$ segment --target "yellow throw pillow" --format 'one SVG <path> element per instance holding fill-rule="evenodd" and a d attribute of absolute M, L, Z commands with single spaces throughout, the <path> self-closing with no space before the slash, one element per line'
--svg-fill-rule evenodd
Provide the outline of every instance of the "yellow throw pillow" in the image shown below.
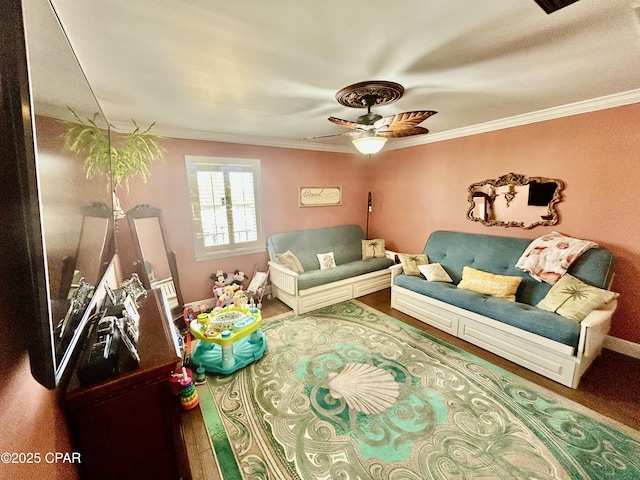
<path fill-rule="evenodd" d="M 601 289 L 587 284 L 569 274 L 564 274 L 553 286 L 544 298 L 536 305 L 541 309 L 553 312 L 580 323 L 590 312 L 603 306 L 619 296 L 619 294 L 611 291 Z"/>
<path fill-rule="evenodd" d="M 303 273 L 304 270 L 298 258 L 289 250 L 284 253 L 276 255 L 276 259 L 280 265 L 284 267 L 297 273 Z"/>
<path fill-rule="evenodd" d="M 375 258 L 382 258 L 386 256 L 385 247 L 385 239 L 374 239 L 370 240 L 362 240 L 362 259 Z"/>
<path fill-rule="evenodd" d="M 523 278 L 516 276 L 510 276 L 498 275 L 478 270 L 468 266 L 464 266 L 462 274 L 462 279 L 457 287 L 463 289 L 474 291 L 480 293 L 486 294 L 511 301 L 515 301 L 515 294 Z"/>
<path fill-rule="evenodd" d="M 422 275 L 418 269 L 418 265 L 425 265 L 430 263 L 426 254 L 407 254 L 399 253 L 398 255 L 405 275 L 420 276 Z"/>

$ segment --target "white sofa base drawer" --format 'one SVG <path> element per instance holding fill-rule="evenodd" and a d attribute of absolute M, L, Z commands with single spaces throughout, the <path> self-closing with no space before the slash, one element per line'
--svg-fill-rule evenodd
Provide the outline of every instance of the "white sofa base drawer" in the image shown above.
<path fill-rule="evenodd" d="M 297 274 L 283 268 L 274 262 L 269 262 L 270 267 L 272 287 L 272 294 L 294 310 L 294 314 L 302 314 L 319 308 L 355 298 L 390 287 L 391 273 L 389 269 L 380 270 L 318 286 L 303 290 L 297 290 Z"/>
<path fill-rule="evenodd" d="M 604 310 L 595 311 L 582 322 L 578 351 L 569 346 L 458 307 L 392 284 L 391 291 L 391 307 L 457 337 L 569 387 L 576 388 L 581 377 L 602 349 L 602 340 L 609 328 L 611 316 L 616 307 L 615 301 Z"/>
<path fill-rule="evenodd" d="M 459 338 L 478 346 L 553 380 L 566 385 L 571 386 L 576 368 L 576 357 L 557 354 L 558 353 L 543 348 L 539 345 L 489 326 L 466 318 L 460 318 Z"/>
<path fill-rule="evenodd" d="M 343 285 L 333 288 L 323 290 L 321 294 L 318 293 L 299 297 L 298 304 L 299 313 L 303 313 L 327 306 L 342 302 L 353 298 L 353 289 L 351 285 Z"/>
<path fill-rule="evenodd" d="M 386 269 L 378 272 L 373 272 L 375 275 L 368 274 L 357 277 L 352 284 L 353 288 L 353 298 L 359 297 L 390 287 L 390 282 L 391 274 L 389 270 Z"/>
<path fill-rule="evenodd" d="M 425 323 L 457 337 L 458 331 L 458 315 L 442 308 L 422 301 L 424 296 L 406 289 L 401 289 L 393 290 L 397 287 L 392 287 L 391 307 L 409 315 Z"/>

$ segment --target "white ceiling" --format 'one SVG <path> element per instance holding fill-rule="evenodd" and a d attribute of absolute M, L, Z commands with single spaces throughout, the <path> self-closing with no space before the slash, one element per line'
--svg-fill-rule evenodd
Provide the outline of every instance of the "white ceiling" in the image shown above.
<path fill-rule="evenodd" d="M 581 0 L 548 16 L 533 0 L 179 0 L 52 0 L 81 64 L 108 120 L 117 128 L 130 129 L 132 117 L 141 125 L 157 122 L 155 132 L 169 136 L 339 151 L 354 151 L 346 137 L 303 142 L 301 137 L 341 133 L 346 130 L 325 120 L 330 115 L 354 121 L 364 111 L 342 107 L 335 99 L 335 92 L 348 85 L 367 80 L 386 80 L 401 83 L 407 91 L 398 102 L 376 109 L 382 115 L 425 109 L 440 112 L 422 123 L 432 134 L 389 141 L 386 148 L 395 148 L 574 113 L 640 101 L 640 0 Z"/>

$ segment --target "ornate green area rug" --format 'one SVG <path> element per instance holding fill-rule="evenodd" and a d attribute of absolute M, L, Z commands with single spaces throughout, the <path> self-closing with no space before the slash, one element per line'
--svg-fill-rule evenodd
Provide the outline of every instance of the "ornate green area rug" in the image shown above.
<path fill-rule="evenodd" d="M 199 388 L 203 411 L 224 479 L 444 479 L 640 479 L 640 432 L 627 428 L 372 309 L 354 300 L 328 307 L 300 316 L 289 314 L 264 321 L 263 329 L 267 338 L 267 354 L 259 361 L 228 376 L 210 375 L 207 384 Z"/>

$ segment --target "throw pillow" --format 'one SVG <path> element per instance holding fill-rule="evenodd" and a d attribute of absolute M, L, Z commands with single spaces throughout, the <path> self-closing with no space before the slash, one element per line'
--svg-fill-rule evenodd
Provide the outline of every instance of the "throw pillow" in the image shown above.
<path fill-rule="evenodd" d="M 332 268 L 336 267 L 336 265 L 333 252 L 329 252 L 327 253 L 317 254 L 317 257 L 320 265 L 320 269 L 325 269 Z"/>
<path fill-rule="evenodd" d="M 297 273 L 303 273 L 304 270 L 298 258 L 289 250 L 284 253 L 276 255 L 276 259 L 280 265 L 284 267 Z"/>
<path fill-rule="evenodd" d="M 386 256 L 385 245 L 385 239 L 375 239 L 371 240 L 362 240 L 362 259 L 375 258 L 381 258 Z"/>
<path fill-rule="evenodd" d="M 418 265 L 418 269 L 427 280 L 433 282 L 451 282 L 453 281 L 449 275 L 443 267 L 438 263 L 434 263 L 432 264 L 422 265 Z"/>
<path fill-rule="evenodd" d="M 398 255 L 405 275 L 420 276 L 420 272 L 418 269 L 418 265 L 425 265 L 429 263 L 428 258 L 426 254 L 406 254 L 400 253 Z"/>
<path fill-rule="evenodd" d="M 463 266 L 462 281 L 458 284 L 458 288 L 474 291 L 480 293 L 486 294 L 511 301 L 515 301 L 515 294 L 523 278 L 516 276 L 511 276 L 499 275 L 475 269 L 468 266 Z"/>
<path fill-rule="evenodd" d="M 587 284 L 569 274 L 564 274 L 552 287 L 547 294 L 537 305 L 541 309 L 553 312 L 580 323 L 590 312 L 603 306 L 619 296 L 619 294 L 611 291 L 601 289 Z"/>

